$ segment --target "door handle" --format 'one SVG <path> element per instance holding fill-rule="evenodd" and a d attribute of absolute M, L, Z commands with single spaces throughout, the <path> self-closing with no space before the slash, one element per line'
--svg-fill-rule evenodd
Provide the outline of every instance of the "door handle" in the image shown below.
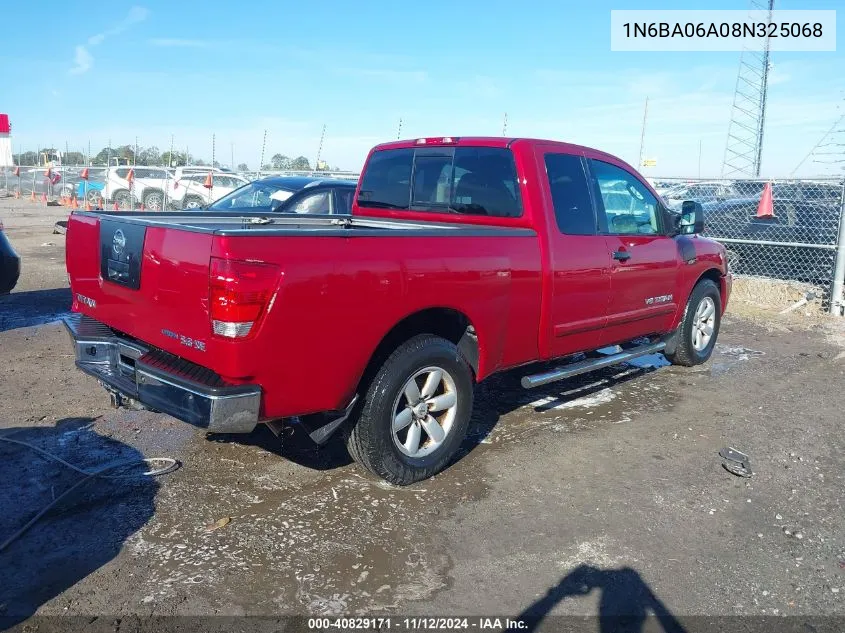
<path fill-rule="evenodd" d="M 612 255 L 614 259 L 622 262 L 626 261 L 631 258 L 631 254 L 625 251 L 614 251 Z"/>

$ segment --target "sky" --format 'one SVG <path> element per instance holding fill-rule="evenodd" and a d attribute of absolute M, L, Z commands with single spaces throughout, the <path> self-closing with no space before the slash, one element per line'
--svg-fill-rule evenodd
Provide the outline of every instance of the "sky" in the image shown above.
<path fill-rule="evenodd" d="M 565 140 L 598 148 L 638 163 L 644 104 L 649 99 L 644 155 L 658 164 L 643 171 L 652 176 L 716 177 L 721 171 L 740 56 L 739 52 L 611 52 L 610 47 L 610 9 L 747 9 L 747 0 L 623 0 L 502 2 L 495 0 L 400 2 L 284 2 L 277 0 L 245 0 L 222 3 L 152 0 L 132 2 L 43 0 L 4 5 L 5 32 L 0 50 L 0 112 L 10 113 L 15 153 L 46 146 L 96 153 L 109 142 L 169 148 L 173 137 L 176 148 L 210 161 L 213 135 L 217 161 L 258 167 L 266 129 L 265 163 L 275 153 L 316 159 L 325 125 L 321 159 L 343 169 L 358 170 L 372 145 L 397 138 L 401 118 L 401 137 L 501 135 L 507 112 L 507 135 Z M 834 52 L 773 53 L 762 169 L 766 176 L 787 176 L 845 110 L 845 51 Z M 777 0 L 776 9 L 842 9 L 841 0 Z M 831 168 L 809 160 L 797 175 L 829 174 Z M 837 32 L 845 33 L 844 10 L 837 15 Z"/>

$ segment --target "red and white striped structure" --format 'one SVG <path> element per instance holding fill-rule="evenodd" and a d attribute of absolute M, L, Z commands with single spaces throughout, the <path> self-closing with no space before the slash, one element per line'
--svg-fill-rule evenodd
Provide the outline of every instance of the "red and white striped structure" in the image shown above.
<path fill-rule="evenodd" d="M 11 128 L 8 115 L 6 114 L 0 113 L 0 167 L 6 167 L 13 166 L 12 148 L 11 141 Z"/>

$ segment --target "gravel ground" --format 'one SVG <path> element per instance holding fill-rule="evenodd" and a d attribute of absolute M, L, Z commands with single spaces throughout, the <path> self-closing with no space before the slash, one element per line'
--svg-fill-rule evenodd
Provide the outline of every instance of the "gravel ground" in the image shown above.
<path fill-rule="evenodd" d="M 769 631 L 792 625 L 803 632 L 845 628 L 845 465 L 841 402 L 845 384 L 842 323 L 817 317 L 778 317 L 732 305 L 711 363 L 692 369 L 669 367 L 661 356 L 526 393 L 518 385 L 518 373 L 498 376 L 479 388 L 472 429 L 463 458 L 436 478 L 401 490 L 375 480 L 351 464 L 339 443 L 317 452 L 296 434 L 279 440 L 263 427 L 248 436 L 211 436 L 159 413 L 114 411 L 97 383 L 74 369 L 68 339 L 55 319 L 70 308 L 64 263 L 64 236 L 51 233 L 54 221 L 66 218 L 64 209 L 6 200 L 0 206 L 8 236 L 23 258 L 23 275 L 14 293 L 0 299 L 0 436 L 33 443 L 89 470 L 129 458 L 169 456 L 182 462 L 179 471 L 152 480 L 135 476 L 88 480 L 0 554 L 0 615 L 8 626 L 32 616 L 78 615 L 113 626 L 151 615 L 483 615 L 544 617 L 543 630 L 561 630 L 563 622 L 583 622 L 586 630 L 599 630 L 593 620 L 555 620 L 552 616 L 631 615 L 630 627 L 601 630 L 653 630 L 640 618 L 654 613 L 665 630 L 695 630 L 713 622 L 700 616 L 747 616 L 731 623 L 731 631 L 755 622 Z M 18 445 L 0 445 L 0 525 L 2 541 L 83 476 Z M 718 450 L 733 445 L 750 455 L 754 476 L 740 479 L 723 469 Z"/>

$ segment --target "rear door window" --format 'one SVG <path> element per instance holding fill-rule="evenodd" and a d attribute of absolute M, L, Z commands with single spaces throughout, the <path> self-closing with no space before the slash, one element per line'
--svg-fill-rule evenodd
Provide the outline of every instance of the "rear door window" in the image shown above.
<path fill-rule="evenodd" d="M 582 160 L 579 156 L 567 154 L 546 154 L 545 159 L 546 170 L 557 224 L 562 233 L 570 235 L 595 235 L 597 231 L 596 217 Z"/>
<path fill-rule="evenodd" d="M 396 209 L 504 217 L 518 217 L 523 213 L 518 183 L 512 152 L 506 148 L 470 147 L 429 147 L 413 149 L 381 150 L 372 155 L 363 176 L 357 204 L 364 207 Z"/>

